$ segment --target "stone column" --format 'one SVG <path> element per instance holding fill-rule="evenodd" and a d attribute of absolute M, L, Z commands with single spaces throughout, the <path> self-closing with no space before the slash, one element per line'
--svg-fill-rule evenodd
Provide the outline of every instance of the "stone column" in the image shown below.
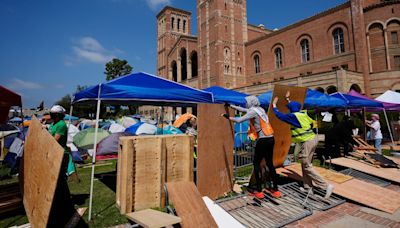
<path fill-rule="evenodd" d="M 369 66 L 369 70 L 371 74 L 373 71 L 372 60 L 370 46 L 370 38 L 369 33 L 366 34 L 367 38 L 367 46 L 368 52 Z"/>
<path fill-rule="evenodd" d="M 387 66 L 387 70 L 391 70 L 390 57 L 389 52 L 389 48 L 387 34 L 387 28 L 384 28 L 383 33 L 384 31 L 384 38 L 385 50 L 386 60 Z"/>
<path fill-rule="evenodd" d="M 182 68 L 181 63 L 181 57 L 178 57 L 177 66 L 177 82 L 181 82 L 182 81 L 182 77 L 181 73 L 182 69 L 180 68 Z"/>
<path fill-rule="evenodd" d="M 188 58 L 187 63 L 187 79 L 191 79 L 192 77 L 192 66 L 190 58 Z"/>

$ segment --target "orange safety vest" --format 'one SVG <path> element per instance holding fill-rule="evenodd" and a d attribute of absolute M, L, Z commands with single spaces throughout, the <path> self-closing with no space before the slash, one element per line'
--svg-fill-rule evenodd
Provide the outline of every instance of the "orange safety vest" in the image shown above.
<path fill-rule="evenodd" d="M 271 135 L 274 133 L 273 129 L 269 121 L 268 123 L 265 121 L 260 117 L 259 116 L 261 129 L 265 136 Z M 255 120 L 251 118 L 248 132 L 248 136 L 251 140 L 255 141 L 259 137 L 258 132 L 256 129 L 254 124 Z"/>

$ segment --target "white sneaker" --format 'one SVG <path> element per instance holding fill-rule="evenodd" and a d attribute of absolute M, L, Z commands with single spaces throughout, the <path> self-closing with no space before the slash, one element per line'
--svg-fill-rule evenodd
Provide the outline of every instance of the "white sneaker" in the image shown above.
<path fill-rule="evenodd" d="M 334 187 L 332 184 L 328 184 L 326 191 L 325 197 L 323 198 L 328 199 L 330 197 L 333 191 Z"/>

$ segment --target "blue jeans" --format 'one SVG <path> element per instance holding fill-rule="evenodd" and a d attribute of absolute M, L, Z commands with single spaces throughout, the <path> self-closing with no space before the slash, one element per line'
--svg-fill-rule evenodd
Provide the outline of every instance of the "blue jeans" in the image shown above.
<path fill-rule="evenodd" d="M 381 145 L 382 139 L 375 139 L 375 148 L 378 150 L 378 154 L 382 154 L 381 147 Z"/>

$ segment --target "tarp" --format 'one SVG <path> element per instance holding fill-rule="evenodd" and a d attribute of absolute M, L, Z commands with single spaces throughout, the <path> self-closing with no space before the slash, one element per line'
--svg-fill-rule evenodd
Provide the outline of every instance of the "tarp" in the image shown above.
<path fill-rule="evenodd" d="M 213 95 L 215 104 L 216 103 L 225 103 L 232 104 L 244 107 L 246 106 L 246 102 L 245 97 L 250 95 L 239 92 L 227 89 L 217 86 L 213 86 L 208 88 L 204 89 L 204 91 L 211 92 Z"/>
<path fill-rule="evenodd" d="M 102 84 L 91 87 L 74 95 L 73 103 L 89 101 L 94 101 L 100 98 L 100 100 L 105 101 L 119 103 L 126 103 L 129 101 L 143 104 L 177 106 L 181 106 L 185 104 L 206 103 L 213 103 L 213 96 L 211 93 L 200 90 L 171 81 L 156 76 L 141 72 L 124 76 Z"/>
<path fill-rule="evenodd" d="M 342 108 L 346 107 L 346 103 L 343 99 L 339 99 L 335 97 L 330 96 L 315 90 L 307 89 L 307 92 L 304 104 L 304 108 L 308 109 L 309 108 Z M 262 106 L 268 106 L 271 100 L 272 96 L 272 91 L 269 91 L 265 93 L 258 96 L 259 99 Z"/>
<path fill-rule="evenodd" d="M 6 123 L 8 116 L 10 107 L 13 106 L 22 106 L 21 96 L 10 90 L 0 85 L 0 95 L 1 93 L 0 100 L 0 123 Z"/>
<path fill-rule="evenodd" d="M 364 108 L 362 107 L 371 108 L 383 108 L 383 106 L 380 102 L 363 98 L 350 95 L 341 93 L 339 92 L 335 92 L 337 93 L 330 94 L 330 96 L 335 97 L 341 99 L 347 103 L 346 107 L 349 108 Z"/>
<path fill-rule="evenodd" d="M 398 104 L 400 104 L 400 93 L 389 90 L 384 93 L 376 98 L 375 100 L 383 102 Z"/>
<path fill-rule="evenodd" d="M 119 133 L 114 133 L 103 139 L 97 144 L 97 150 L 96 155 L 109 155 L 118 154 L 119 138 L 123 136 L 129 136 L 133 135 L 133 134 L 125 132 L 117 132 Z"/>
<path fill-rule="evenodd" d="M 400 110 L 400 104 L 396 104 L 379 101 L 373 99 L 366 96 L 362 95 L 357 92 L 353 90 L 352 90 L 347 94 L 350 95 L 361 98 L 372 101 L 381 103 L 385 109 L 385 110 L 390 111 L 396 111 Z M 373 108 L 368 108 L 369 111 L 374 111 L 378 111 L 382 108 Z"/>

